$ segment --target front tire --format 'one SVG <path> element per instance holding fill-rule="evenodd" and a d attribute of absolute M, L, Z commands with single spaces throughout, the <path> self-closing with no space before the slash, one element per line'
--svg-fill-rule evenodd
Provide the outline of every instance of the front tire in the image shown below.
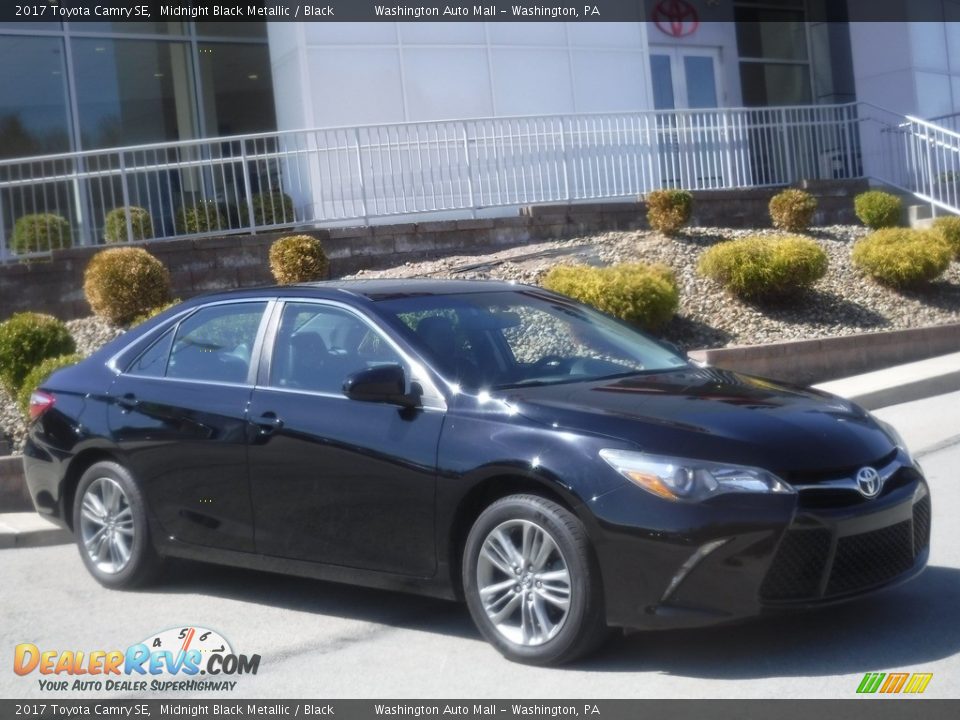
<path fill-rule="evenodd" d="M 127 469 L 115 462 L 97 462 L 84 472 L 77 487 L 73 512 L 73 527 L 81 557 L 88 570 L 102 585 L 112 588 L 132 588 L 146 584 L 155 579 L 159 572 L 161 563 L 150 537 L 143 495 Z"/>
<path fill-rule="evenodd" d="M 480 632 L 509 660 L 536 665 L 556 665 L 572 661 L 596 649 L 606 636 L 600 580 L 585 529 L 578 518 L 559 504 L 535 495 L 513 495 L 494 502 L 478 517 L 467 538 L 463 561 L 463 586 L 469 610 Z"/>

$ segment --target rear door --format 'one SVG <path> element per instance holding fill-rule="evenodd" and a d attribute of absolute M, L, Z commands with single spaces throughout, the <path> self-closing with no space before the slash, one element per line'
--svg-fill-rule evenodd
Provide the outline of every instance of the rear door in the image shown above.
<path fill-rule="evenodd" d="M 260 429 L 250 448 L 250 478 L 255 518 L 257 551 L 269 555 L 425 577 L 435 572 L 434 511 L 436 452 L 445 412 L 428 398 L 423 409 L 405 410 L 393 405 L 349 400 L 342 392 L 343 381 L 351 372 L 391 362 L 404 365 L 409 379 L 412 367 L 398 346 L 355 310 L 335 303 L 291 299 L 275 311 L 277 328 L 272 345 L 265 345 L 263 366 L 250 403 L 250 418 Z"/>
<path fill-rule="evenodd" d="M 203 546 L 245 551 L 253 551 L 253 520 L 247 470 L 247 440 L 251 428 L 246 417 L 270 300 L 262 299 L 215 303 L 198 309 L 160 337 L 118 377 L 110 392 L 109 421 L 112 435 L 124 454 L 132 472 L 143 484 L 149 507 L 166 536 L 179 541 Z"/>

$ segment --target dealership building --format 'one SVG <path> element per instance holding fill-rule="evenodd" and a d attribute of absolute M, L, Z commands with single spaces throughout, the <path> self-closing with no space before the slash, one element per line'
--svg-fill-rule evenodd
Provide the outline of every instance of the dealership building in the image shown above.
<path fill-rule="evenodd" d="M 577 196 L 570 192 L 572 164 L 550 166 L 582 133 L 570 134 L 576 117 L 732 108 L 836 107 L 856 102 L 881 107 L 895 114 L 947 121 L 960 107 L 960 9 L 948 0 L 903 1 L 905 18 L 923 6 L 923 22 L 879 23 L 850 22 L 862 0 L 666 0 L 645 3 L 646 23 L 551 22 L 394 22 L 354 23 L 164 22 L 0 23 L 0 164 L 0 225 L 7 239 L 19 213 L 43 210 L 17 182 L 28 175 L 38 183 L 40 170 L 12 164 L 17 158 L 245 135 L 274 133 L 272 140 L 246 146 L 217 141 L 196 156 L 222 162 L 224 154 L 273 157 L 271 168 L 252 178 L 244 162 L 241 180 L 211 190 L 209 173 L 158 182 L 144 177 L 123 180 L 123 188 L 110 190 L 128 203 L 166 205 L 154 220 L 173 234 L 171 214 L 189 198 L 233 192 L 236 200 L 276 186 L 295 198 L 298 220 L 339 220 L 468 207 L 456 194 L 469 192 L 474 205 L 509 206 L 531 198 L 549 200 L 623 195 L 658 184 L 689 184 L 722 187 L 769 184 L 792 178 L 761 167 L 780 140 L 750 131 L 749 167 L 744 173 L 719 156 L 714 171 L 671 176 L 661 156 L 647 183 L 638 176 L 612 193 L 594 181 Z M 425 152 L 433 174 L 460 131 L 442 123 L 411 136 L 409 126 L 440 121 L 522 117 L 559 118 L 555 135 L 518 133 L 517 143 L 536 141 L 542 193 L 483 195 L 485 180 L 438 179 L 425 192 L 419 179 L 398 173 L 387 179 L 387 161 L 410 165 L 415 152 L 422 167 Z M 849 137 L 827 142 L 819 129 L 818 147 L 778 162 L 807 174 L 854 173 L 861 147 Z M 503 163 L 504 132 L 493 125 L 463 124 L 465 151 L 451 175 Z M 99 224 L 108 205 L 101 189 L 57 187 L 55 205 L 75 226 Z M 648 143 L 638 131 L 628 134 L 626 119 L 595 133 L 592 142 L 634 149 Z M 698 125 L 708 151 L 729 140 L 738 120 L 727 116 Z M 318 128 L 355 128 L 372 125 L 396 128 L 375 144 L 368 130 L 304 136 L 284 132 Z M 156 151 L 114 155 L 102 167 L 158 164 Z M 393 197 L 380 202 L 369 194 L 414 181 L 410 204 Z M 672 119 L 670 143 L 663 143 L 663 121 L 657 119 L 661 143 L 675 146 L 686 137 Z M 348 172 L 350 143 L 355 141 L 360 176 Z M 343 154 L 318 159 L 328 143 L 340 145 Z M 390 157 L 368 158 L 371 146 L 389 149 Z M 416 202 L 417 192 L 441 199 L 433 204 Z M 77 164 L 79 174 L 92 172 L 93 159 Z M 222 165 L 216 174 L 237 176 L 237 167 Z M 190 160 L 182 147 L 168 164 Z M 499 138 L 501 154 L 494 158 L 492 138 Z M 99 232 L 79 232 L 89 243 Z M 832 133 L 853 135 L 847 126 Z"/>

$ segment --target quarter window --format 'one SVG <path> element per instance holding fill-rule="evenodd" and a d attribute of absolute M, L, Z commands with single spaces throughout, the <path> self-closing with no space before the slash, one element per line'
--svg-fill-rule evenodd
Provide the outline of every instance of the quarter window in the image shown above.
<path fill-rule="evenodd" d="M 248 379 L 253 347 L 266 304 L 265 302 L 251 302 L 207 307 L 185 319 L 178 328 L 167 367 L 166 377 L 220 382 L 243 383 Z"/>

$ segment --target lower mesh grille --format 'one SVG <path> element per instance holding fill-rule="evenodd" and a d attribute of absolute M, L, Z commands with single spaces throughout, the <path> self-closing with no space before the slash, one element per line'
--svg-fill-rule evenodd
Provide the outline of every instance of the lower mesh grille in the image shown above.
<path fill-rule="evenodd" d="M 913 564 L 914 557 L 913 552 L 912 522 L 908 520 L 892 526 L 861 534 L 844 537 L 838 540 L 836 554 L 827 589 L 827 595 L 841 594 L 877 585 L 893 578 L 909 569 Z"/>
<path fill-rule="evenodd" d="M 846 594 L 880 585 L 909 570 L 913 565 L 916 557 L 929 546 L 931 518 L 930 497 L 926 496 L 914 505 L 912 518 L 894 525 L 869 532 L 837 538 L 832 564 L 829 559 L 833 537 L 828 529 L 790 529 L 784 536 L 760 589 L 761 599 L 772 601 L 801 601 Z M 829 571 L 826 591 L 821 595 L 821 582 Z"/>
<path fill-rule="evenodd" d="M 930 497 L 927 495 L 916 504 L 913 511 L 914 553 L 918 554 L 929 546 L 930 537 L 931 511 Z"/>
<path fill-rule="evenodd" d="M 790 530 L 782 540 L 770 569 L 761 587 L 760 593 L 763 598 L 774 600 L 809 598 L 816 597 L 819 593 L 819 586 L 825 567 L 831 544 L 831 534 L 827 529 Z"/>

